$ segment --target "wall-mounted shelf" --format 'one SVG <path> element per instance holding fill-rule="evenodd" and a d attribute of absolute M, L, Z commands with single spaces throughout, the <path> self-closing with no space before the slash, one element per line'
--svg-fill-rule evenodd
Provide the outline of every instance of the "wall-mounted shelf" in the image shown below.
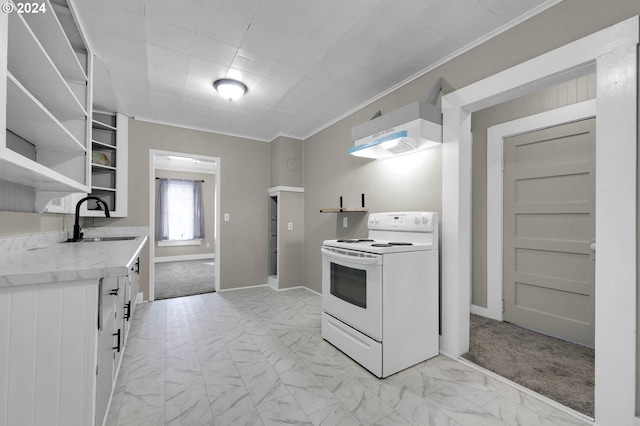
<path fill-rule="evenodd" d="M 91 195 L 98 195 L 100 194 L 96 194 L 101 192 L 112 193 L 116 193 L 117 189 L 113 188 L 103 187 L 96 186 L 92 186 L 92 191 Z"/>
<path fill-rule="evenodd" d="M 354 212 L 368 212 L 369 210 L 365 205 L 365 196 L 364 192 L 361 196 L 361 207 L 343 207 L 343 198 L 344 197 L 340 196 L 339 201 L 340 207 L 334 208 L 326 208 L 320 209 L 320 213 L 331 213 Z"/>
<path fill-rule="evenodd" d="M 0 147 L 0 178 L 12 182 L 36 188 L 40 191 L 49 192 L 80 192 L 87 191 L 89 187 L 52 169 L 23 156 L 7 148 Z"/>
<path fill-rule="evenodd" d="M 84 154 L 86 150 L 85 146 L 72 134 L 34 97 L 24 87 L 12 74 L 8 72 L 7 87 L 7 104 L 12 106 L 7 111 L 7 117 L 6 128 L 34 145 L 39 149 L 45 149 L 56 151 L 74 153 L 75 155 Z"/>
<path fill-rule="evenodd" d="M 92 123 L 94 130 L 117 131 L 116 130 L 118 129 L 116 127 L 106 123 L 100 121 L 93 118 Z"/>
<path fill-rule="evenodd" d="M 342 208 L 328 208 L 320 209 L 321 214 L 322 213 L 332 213 L 351 212 L 368 212 L 369 210 L 368 208 L 364 207 L 344 207 Z"/>
<path fill-rule="evenodd" d="M 116 148 L 116 146 L 93 139 L 92 142 L 94 150 L 97 148 L 102 149 L 106 149 L 115 150 Z"/>

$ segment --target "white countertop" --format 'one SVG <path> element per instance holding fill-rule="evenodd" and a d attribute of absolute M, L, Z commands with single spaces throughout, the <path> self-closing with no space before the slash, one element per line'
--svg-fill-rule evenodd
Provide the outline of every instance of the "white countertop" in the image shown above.
<path fill-rule="evenodd" d="M 126 231 L 111 229 L 104 227 L 85 231 L 85 237 L 92 236 L 120 235 L 137 236 L 135 240 L 129 240 L 94 242 L 51 242 L 44 246 L 40 246 L 14 252 L 0 256 L 0 287 L 5 287 L 93 279 L 114 276 L 124 276 L 128 274 L 148 238 L 145 232 L 139 230 L 128 229 L 136 233 L 125 233 Z"/>

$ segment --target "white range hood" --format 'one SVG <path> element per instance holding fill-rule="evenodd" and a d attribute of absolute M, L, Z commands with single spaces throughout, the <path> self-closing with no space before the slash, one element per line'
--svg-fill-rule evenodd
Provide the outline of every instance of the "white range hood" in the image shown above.
<path fill-rule="evenodd" d="M 355 156 L 375 159 L 379 160 L 441 146 L 442 142 L 442 116 L 441 109 L 426 101 L 419 101 L 410 104 L 386 114 L 382 115 L 352 129 L 352 138 L 355 146 L 349 149 L 349 153 Z"/>

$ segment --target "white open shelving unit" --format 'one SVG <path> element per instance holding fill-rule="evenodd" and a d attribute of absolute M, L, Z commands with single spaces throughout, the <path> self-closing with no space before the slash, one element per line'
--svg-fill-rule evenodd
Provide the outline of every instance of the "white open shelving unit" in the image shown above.
<path fill-rule="evenodd" d="M 45 13 L 32 14 L 4 13 L 0 15 L 0 55 L 0 102 L 4 102 L 6 113 L 0 117 L 0 124 L 5 124 L 6 132 L 0 140 L 0 180 L 33 187 L 36 194 L 35 211 L 57 211 L 46 207 L 52 199 L 73 193 L 90 193 L 91 174 L 89 159 L 91 131 L 90 120 L 92 109 L 91 53 L 73 16 L 73 12 L 65 0 L 56 0 L 55 8 L 49 0 L 43 0 Z"/>
<path fill-rule="evenodd" d="M 91 150 L 92 155 L 91 170 L 92 177 L 90 195 L 97 196 L 107 203 L 112 217 L 125 217 L 127 213 L 128 157 L 128 117 L 119 113 L 93 111 Z M 91 202 L 83 204 L 81 212 L 82 216 L 104 216 L 104 212 L 100 210 L 91 210 L 99 205 Z M 101 164 L 98 158 L 94 158 L 95 154 L 108 160 L 108 164 Z"/>

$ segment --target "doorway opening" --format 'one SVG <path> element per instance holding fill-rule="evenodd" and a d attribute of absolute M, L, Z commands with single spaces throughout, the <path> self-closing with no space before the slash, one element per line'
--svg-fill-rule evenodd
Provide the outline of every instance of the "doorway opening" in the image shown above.
<path fill-rule="evenodd" d="M 149 220 L 150 226 L 149 255 L 149 300 L 178 297 L 217 291 L 220 287 L 219 242 L 219 226 L 220 158 L 169 151 L 150 150 L 149 196 L 150 202 Z M 178 211 L 169 207 L 178 207 Z"/>
<path fill-rule="evenodd" d="M 595 348 L 595 419 L 600 424 L 632 424 L 635 418 L 636 394 L 636 357 L 637 199 L 637 103 L 639 19 L 634 17 L 542 55 L 442 97 L 443 125 L 442 318 L 441 353 L 457 358 L 469 349 L 469 302 L 471 294 L 471 113 L 567 80 L 597 72 L 596 89 L 598 100 L 596 122 L 597 135 L 596 146 L 597 169 L 596 182 L 596 236 L 598 247 L 595 274 Z"/>
<path fill-rule="evenodd" d="M 469 352 L 462 354 L 463 358 L 591 418 L 594 414 L 594 253 L 591 248 L 595 234 L 595 131 L 595 74 L 590 74 L 472 114 L 473 144 L 473 217 L 472 296 Z"/>

